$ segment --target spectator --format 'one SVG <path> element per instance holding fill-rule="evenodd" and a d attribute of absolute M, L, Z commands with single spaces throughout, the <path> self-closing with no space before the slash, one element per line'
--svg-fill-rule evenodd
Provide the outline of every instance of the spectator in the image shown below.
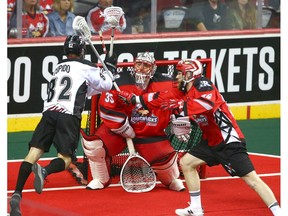
<path fill-rule="evenodd" d="M 111 32 L 111 28 L 109 24 L 104 21 L 104 17 L 101 16 L 105 8 L 113 6 L 113 0 L 99 0 L 95 7 L 89 10 L 87 15 L 86 17 L 87 23 L 93 35 L 94 34 L 98 34 L 99 31 L 102 31 L 104 35 L 105 34 L 110 34 Z M 126 20 L 124 16 L 125 15 L 123 15 L 119 22 L 119 26 L 115 28 L 115 34 L 119 33 L 118 34 L 123 32 L 126 27 Z"/>
<path fill-rule="evenodd" d="M 49 27 L 49 20 L 47 16 L 42 12 L 40 11 L 40 7 L 38 1 L 39 0 L 23 0 L 22 22 L 22 37 L 28 37 L 26 38 L 37 37 L 44 37 L 47 35 Z M 16 11 L 17 4 L 14 10 L 10 20 L 9 33 L 14 32 L 14 33 L 18 31 L 17 30 L 15 31 L 15 30 L 17 26 L 17 9 Z M 15 36 L 11 34 L 10 34 L 8 35 L 11 37 Z"/>
<path fill-rule="evenodd" d="M 73 21 L 76 15 L 72 13 L 74 9 L 74 0 L 54 0 L 53 8 L 53 12 L 47 15 L 49 19 L 49 31 L 48 36 L 63 36 L 72 35 L 74 31 L 72 25 Z"/>
<path fill-rule="evenodd" d="M 204 2 L 192 4 L 192 8 L 191 6 L 190 11 L 188 14 L 190 14 L 191 23 L 193 26 L 193 30 L 203 31 L 212 30 L 223 30 L 230 29 L 232 28 L 230 23 L 228 19 L 227 18 L 227 6 L 219 0 L 208 0 Z"/>
<path fill-rule="evenodd" d="M 15 8 L 16 2 L 16 0 L 7 0 L 7 26 L 9 29 L 10 18 Z"/>
<path fill-rule="evenodd" d="M 252 4 L 251 0 L 233 0 L 230 5 L 230 6 L 228 10 L 228 17 L 227 19 L 233 21 L 231 22 L 232 26 L 232 29 L 237 29 L 241 30 L 246 29 L 255 29 L 256 27 L 256 9 L 254 5 Z"/>
<path fill-rule="evenodd" d="M 53 1 L 56 1 L 54 0 L 41 0 L 39 1 L 40 9 L 41 11 L 47 15 L 48 14 L 53 11 L 52 9 Z"/>

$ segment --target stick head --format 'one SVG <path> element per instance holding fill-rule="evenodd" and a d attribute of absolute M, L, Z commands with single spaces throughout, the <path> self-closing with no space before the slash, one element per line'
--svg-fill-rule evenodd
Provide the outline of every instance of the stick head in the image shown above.
<path fill-rule="evenodd" d="M 80 16 L 76 16 L 73 21 L 72 25 L 73 29 L 78 35 L 82 36 L 82 38 L 86 41 L 90 40 L 91 36 L 91 32 L 86 21 L 84 17 Z"/>
<path fill-rule="evenodd" d="M 113 7 L 108 7 L 104 9 L 103 13 L 100 15 L 104 17 L 106 22 L 113 28 L 117 27 L 121 18 L 124 14 L 124 13 L 121 7 L 111 6 Z"/>

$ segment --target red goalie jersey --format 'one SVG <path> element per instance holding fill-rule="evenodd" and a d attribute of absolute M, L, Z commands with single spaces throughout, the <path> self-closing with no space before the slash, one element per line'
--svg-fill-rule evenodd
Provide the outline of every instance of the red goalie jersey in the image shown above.
<path fill-rule="evenodd" d="M 171 111 L 169 110 L 152 109 L 148 112 L 147 108 L 143 108 L 141 104 L 124 106 L 118 102 L 116 90 L 113 90 L 102 94 L 99 101 L 99 110 L 101 118 L 106 126 L 112 129 L 118 128 L 122 126 L 127 116 L 129 117 L 130 123 L 134 130 L 137 138 L 146 137 L 150 139 L 161 136 L 166 137 L 164 130 L 168 125 L 170 119 L 170 115 Z M 168 78 L 156 73 L 150 82 L 149 86 L 147 87 L 146 91 L 142 91 L 136 86 L 132 76 L 127 72 L 122 72 L 120 78 L 115 80 L 119 86 L 122 91 L 126 91 L 132 93 L 136 95 L 141 95 L 148 92 L 163 91 L 168 89 L 172 89 L 172 80 Z"/>
<path fill-rule="evenodd" d="M 203 138 L 208 140 L 208 146 L 215 146 L 223 142 L 226 144 L 233 142 L 238 142 L 244 139 L 244 136 L 236 122 L 226 103 L 214 84 L 208 79 L 204 77 L 200 77 L 195 80 L 191 89 L 185 94 L 175 87 L 173 91 L 169 91 L 146 94 L 140 97 L 143 106 L 147 106 L 150 110 L 156 107 L 164 107 L 162 108 L 176 107 L 180 108 L 183 112 L 185 116 L 188 116 L 195 121 L 196 121 L 203 132 Z"/>

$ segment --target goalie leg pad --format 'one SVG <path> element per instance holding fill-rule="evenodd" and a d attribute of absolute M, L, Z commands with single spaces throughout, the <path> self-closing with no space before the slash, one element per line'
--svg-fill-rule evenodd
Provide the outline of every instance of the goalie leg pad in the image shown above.
<path fill-rule="evenodd" d="M 168 158 L 165 162 L 165 163 L 158 164 L 154 164 L 152 167 L 155 172 L 157 175 L 157 177 L 161 183 L 168 187 L 169 189 L 177 191 L 181 191 L 185 189 L 185 187 L 180 179 L 178 179 L 180 175 L 179 169 L 177 165 L 177 155 L 175 152 L 173 155 Z"/>
<path fill-rule="evenodd" d="M 93 180 L 91 180 L 89 184 L 85 188 L 93 190 L 102 189 L 108 186 L 110 181 L 110 178 L 106 162 L 106 160 L 105 160 L 102 162 L 97 162 L 91 161 L 89 158 L 89 164 Z"/>
<path fill-rule="evenodd" d="M 110 179 L 108 168 L 106 161 L 106 152 L 104 148 L 103 147 L 103 142 L 99 139 L 92 140 L 88 141 L 89 140 L 82 138 L 82 145 L 84 152 L 88 158 L 89 160 L 89 164 L 91 172 L 92 177 L 93 179 L 87 186 L 88 189 L 101 189 L 108 185 L 108 183 Z"/>

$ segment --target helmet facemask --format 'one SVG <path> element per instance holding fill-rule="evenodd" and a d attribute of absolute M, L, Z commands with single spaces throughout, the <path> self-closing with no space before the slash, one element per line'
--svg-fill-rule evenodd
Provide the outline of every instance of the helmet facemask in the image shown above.
<path fill-rule="evenodd" d="M 133 73 L 135 81 L 135 85 L 140 89 L 145 91 L 148 86 L 150 81 L 150 79 L 152 79 L 155 73 L 157 66 L 155 65 L 155 61 L 154 57 L 147 52 L 144 53 L 139 55 L 136 59 L 134 65 L 134 69 Z"/>
<path fill-rule="evenodd" d="M 177 78 L 179 83 L 178 88 L 185 93 L 187 92 L 187 84 L 191 82 L 195 79 L 202 76 L 203 71 L 203 67 L 201 63 L 197 60 L 191 59 L 185 59 L 187 60 L 183 60 L 179 61 L 176 67 L 178 74 L 176 77 Z M 179 80 L 180 78 L 181 75 L 181 80 Z"/>

